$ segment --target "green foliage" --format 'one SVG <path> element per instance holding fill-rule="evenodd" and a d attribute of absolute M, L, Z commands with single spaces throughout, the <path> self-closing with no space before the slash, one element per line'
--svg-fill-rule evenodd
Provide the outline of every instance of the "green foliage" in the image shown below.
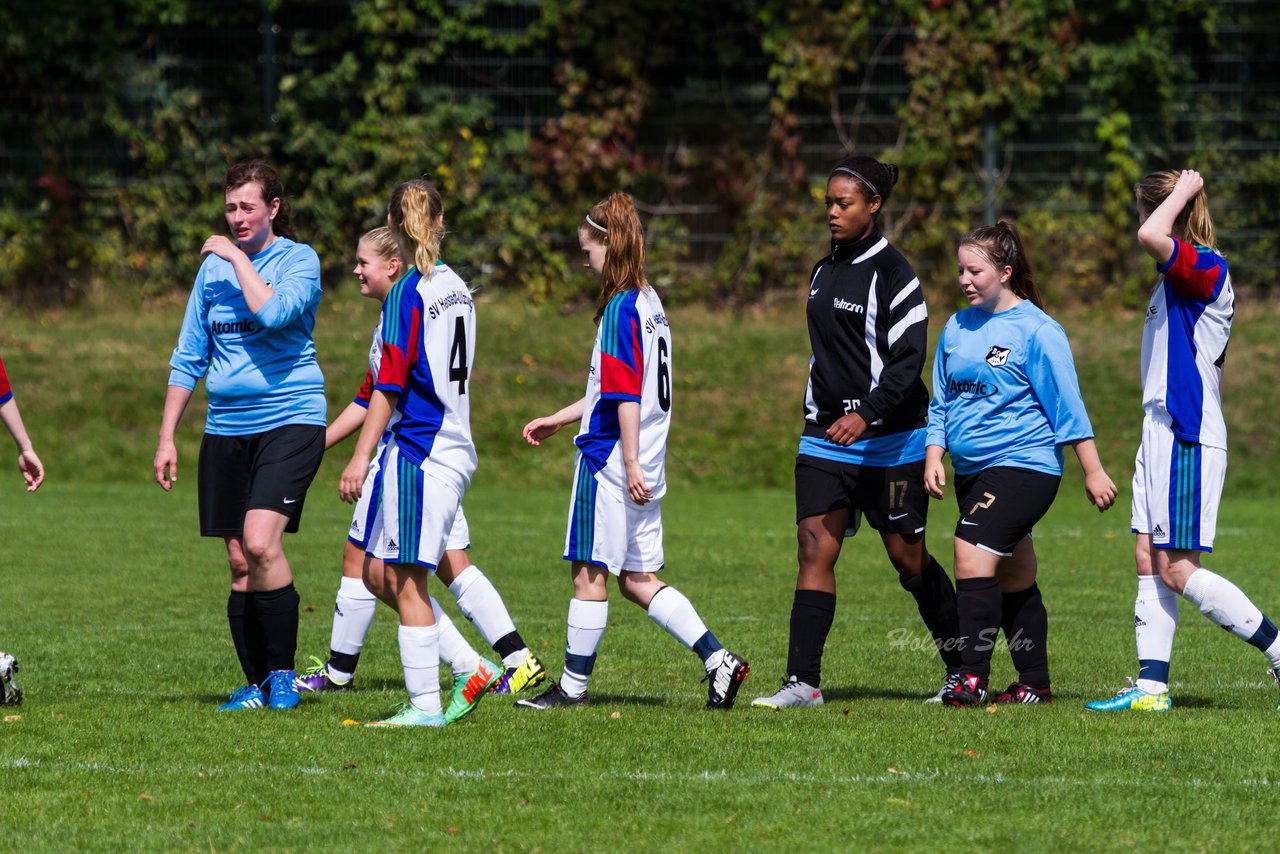
<path fill-rule="evenodd" d="M 845 0 L 756 0 L 740 7 L 661 0 L 616 4 L 571 0 L 353 0 L 349 4 L 285 0 L 249 5 L 140 0 L 105 5 L 52 0 L 39 16 L 0 6 L 0 86 L 11 95 L 0 102 L 8 191 L 0 201 L 0 292 L 65 297 L 96 286 L 148 297 L 186 286 L 204 236 L 219 229 L 219 180 L 229 163 L 257 155 L 274 160 L 291 191 L 300 235 L 319 250 L 328 283 L 342 282 L 357 235 L 382 221 L 388 189 L 400 180 L 425 174 L 443 189 L 450 232 L 449 259 L 476 283 L 563 305 L 590 298 L 591 282 L 568 273 L 581 211 L 615 188 L 634 194 L 650 228 L 651 279 L 668 285 L 673 299 L 714 298 L 744 304 L 793 287 L 824 247 L 819 182 L 834 158 L 853 148 L 899 164 L 903 174 L 882 220 L 886 230 L 929 281 L 949 278 L 953 241 L 993 207 L 1038 231 L 1029 237 L 1051 247 L 1070 240 L 1086 256 L 1041 272 L 1052 301 L 1137 302 L 1147 268 L 1132 247 L 1131 184 L 1148 168 L 1192 163 L 1207 171 L 1222 227 L 1248 238 L 1226 248 L 1249 269 L 1276 271 L 1277 217 L 1262 200 L 1272 181 L 1276 129 L 1266 121 L 1188 122 L 1189 114 L 1223 111 L 1209 90 L 1190 107 L 1183 87 L 1221 73 L 1199 59 L 1223 50 L 1240 51 L 1242 67 L 1264 76 L 1274 64 L 1265 39 L 1246 37 L 1267 20 L 1263 4 L 1144 0 L 1092 5 L 1063 0 Z M 1083 155 L 1037 161 L 1036 170 L 1057 170 L 1059 182 L 1018 183 L 1030 160 L 1012 152 L 1018 140 L 1052 137 L 1049 114 L 1075 116 Z M 528 67 L 504 61 L 543 63 L 553 115 L 504 101 L 504 85 Z M 259 92 L 261 36 L 266 20 L 279 21 L 275 89 Z M 486 57 L 486 94 L 453 84 L 459 57 Z M 867 111 L 898 116 L 896 133 L 858 133 Z M 205 67 L 234 69 L 234 87 L 200 76 Z M 184 31 L 228 35 L 204 43 L 176 40 Z M 704 240 L 706 224 L 726 241 Z"/>

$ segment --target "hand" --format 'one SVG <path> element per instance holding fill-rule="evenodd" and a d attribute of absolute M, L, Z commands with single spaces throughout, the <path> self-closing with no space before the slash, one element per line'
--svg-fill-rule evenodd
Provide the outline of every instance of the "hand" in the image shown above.
<path fill-rule="evenodd" d="M 342 500 L 347 503 L 354 503 L 358 500 L 362 493 L 363 484 L 368 475 L 369 463 L 367 459 L 353 457 L 344 470 L 340 478 L 339 493 Z"/>
<path fill-rule="evenodd" d="M 1179 195 L 1185 202 L 1195 196 L 1204 187 L 1204 181 L 1199 172 L 1192 170 L 1182 170 L 1170 195 Z"/>
<path fill-rule="evenodd" d="M 642 469 L 637 460 L 626 464 L 627 488 L 628 494 L 634 502 L 640 505 L 647 504 L 652 498 L 652 493 L 646 483 Z"/>
<path fill-rule="evenodd" d="M 924 489 L 933 499 L 942 499 L 944 495 L 943 488 L 946 484 L 945 469 L 941 461 L 934 461 L 926 460 L 924 475 Z"/>
<path fill-rule="evenodd" d="M 19 453 L 18 464 L 19 468 L 24 478 L 28 492 L 36 491 L 45 478 L 44 466 L 33 449 Z"/>
<path fill-rule="evenodd" d="M 1104 470 L 1099 469 L 1091 474 L 1086 475 L 1085 482 L 1086 493 L 1091 503 L 1097 507 L 1101 513 L 1113 507 L 1117 494 L 1117 488 Z"/>
<path fill-rule="evenodd" d="M 558 432 L 563 425 L 546 416 L 530 421 L 523 429 L 522 433 L 523 437 L 530 445 L 539 446 L 542 441 Z"/>
<path fill-rule="evenodd" d="M 166 491 L 170 491 L 177 478 L 178 456 L 175 444 L 172 440 L 161 440 L 158 445 L 153 463 L 155 481 Z"/>
<path fill-rule="evenodd" d="M 229 262 L 234 261 L 236 256 L 245 254 L 230 239 L 222 235 L 213 235 L 206 240 L 201 249 L 201 255 L 213 254 Z"/>
<path fill-rule="evenodd" d="M 855 411 L 845 415 L 833 423 L 827 431 L 825 435 L 826 440 L 839 445 L 847 446 L 858 440 L 866 429 L 867 425 L 866 421 Z"/>

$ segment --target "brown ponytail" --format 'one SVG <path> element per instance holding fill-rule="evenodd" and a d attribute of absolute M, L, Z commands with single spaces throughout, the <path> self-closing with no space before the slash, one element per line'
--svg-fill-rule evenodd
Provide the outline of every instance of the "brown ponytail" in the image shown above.
<path fill-rule="evenodd" d="M 264 201 L 269 206 L 273 199 L 280 199 L 280 206 L 272 222 L 272 232 L 276 235 L 296 240 L 291 220 L 291 209 L 285 194 L 285 188 L 277 174 L 265 161 L 255 160 L 237 163 L 230 168 L 224 177 L 224 191 L 229 192 L 251 183 L 256 183 L 261 189 Z"/>
<path fill-rule="evenodd" d="M 959 246 L 971 246 L 984 255 L 999 271 L 1007 266 L 1011 268 L 1010 289 L 1020 298 L 1029 300 L 1038 307 L 1043 308 L 1042 300 L 1035 282 L 1032 269 L 1016 226 L 1007 220 L 1001 220 L 995 225 L 983 226 L 970 231 L 960 242 Z"/>
<path fill-rule="evenodd" d="M 609 301 L 619 293 L 633 287 L 644 290 L 648 285 L 644 271 L 644 233 L 632 197 L 625 193 L 615 191 L 592 208 L 579 227 L 584 240 L 604 245 L 607 249 L 601 275 L 601 289 L 594 321 L 598 324 Z"/>

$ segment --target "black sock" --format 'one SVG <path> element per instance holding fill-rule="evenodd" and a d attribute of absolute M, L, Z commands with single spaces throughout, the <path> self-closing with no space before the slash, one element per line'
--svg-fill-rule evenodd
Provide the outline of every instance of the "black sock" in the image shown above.
<path fill-rule="evenodd" d="M 264 640 L 267 667 L 269 671 L 294 669 L 299 621 L 299 595 L 291 582 L 285 587 L 271 591 L 257 591 L 252 594 Z"/>
<path fill-rule="evenodd" d="M 509 655 L 527 647 L 518 631 L 513 631 L 500 638 L 493 644 L 493 648 L 500 658 L 504 659 Z"/>
<path fill-rule="evenodd" d="M 1050 682 L 1047 649 L 1047 614 L 1037 583 L 1023 591 L 1002 594 L 1003 604 L 1002 627 L 1009 647 L 1012 660 L 1022 683 L 1041 690 L 1049 690 Z"/>
<path fill-rule="evenodd" d="M 833 622 L 836 602 L 835 594 L 809 590 L 796 590 L 791 613 L 787 674 L 816 688 L 820 686 L 822 657 L 826 639 Z"/>
<path fill-rule="evenodd" d="M 331 648 L 329 654 L 329 659 L 328 663 L 331 669 L 337 671 L 354 675 L 358 664 L 360 652 L 350 653 L 340 653 L 335 651 Z"/>
<path fill-rule="evenodd" d="M 962 662 L 958 643 L 959 629 L 956 595 L 950 579 L 940 564 L 932 556 L 920 576 L 900 577 L 900 585 L 914 596 L 919 613 L 931 635 L 947 670 L 952 671 L 959 668 Z"/>
<path fill-rule="evenodd" d="M 956 583 L 958 619 L 962 644 L 961 653 L 962 667 L 965 672 L 977 675 L 985 679 L 989 677 L 991 654 L 1001 626 L 1002 596 L 996 578 L 960 578 Z"/>
<path fill-rule="evenodd" d="M 247 616 L 249 593 L 232 590 L 229 594 L 227 604 L 227 616 L 234 647 L 248 684 L 258 684 L 258 674 L 252 647 L 249 640 L 249 629 Z"/>

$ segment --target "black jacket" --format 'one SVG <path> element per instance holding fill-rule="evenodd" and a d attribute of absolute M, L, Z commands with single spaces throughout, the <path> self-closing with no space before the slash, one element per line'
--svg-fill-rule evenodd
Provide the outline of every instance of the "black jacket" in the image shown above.
<path fill-rule="evenodd" d="M 862 439 L 920 428 L 925 425 L 929 396 L 922 378 L 927 342 L 927 311 L 919 281 L 907 260 L 876 229 L 867 237 L 852 244 L 834 244 L 831 254 L 815 265 L 809 288 L 807 321 L 813 355 L 805 404 L 805 435 L 821 438 L 833 422 L 851 410 L 858 412 L 869 425 Z"/>

